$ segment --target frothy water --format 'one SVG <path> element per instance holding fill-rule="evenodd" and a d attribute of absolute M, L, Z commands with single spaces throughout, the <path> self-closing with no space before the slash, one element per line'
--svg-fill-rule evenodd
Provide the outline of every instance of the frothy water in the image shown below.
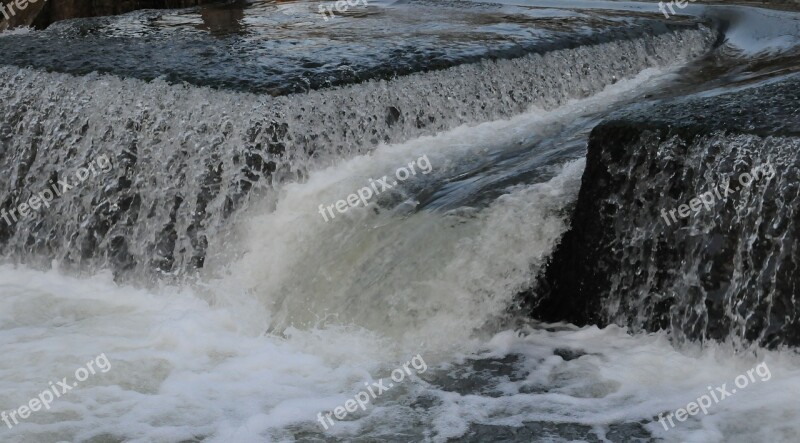
<path fill-rule="evenodd" d="M 497 331 L 516 292 L 530 282 L 531 268 L 541 262 L 565 228 L 563 208 L 576 196 L 584 160 L 541 164 L 551 179 L 510 187 L 492 204 L 441 211 L 432 210 L 437 192 L 432 185 L 465 172 L 484 156 L 529 141 L 532 133 L 598 110 L 653 79 L 653 71 L 588 100 L 578 101 L 549 113 L 538 109 L 512 120 L 494 122 L 388 147 L 312 173 L 306 182 L 283 186 L 274 209 L 268 199 L 250 209 L 234 233 L 209 247 L 227 251 L 207 263 L 205 283 L 194 288 L 165 286 L 153 291 L 114 285 L 110 273 L 82 279 L 11 266 L 2 267 L 2 339 L 12 343 L 2 379 L 15 389 L 3 389 L 2 405 L 22 404 L 46 387 L 48 382 L 70 374 L 86 356 L 106 353 L 113 369 L 90 380 L 45 410 L 7 431 L 10 441 L 180 441 L 202 436 L 207 441 L 258 441 L 321 433 L 315 415 L 352 397 L 355 388 L 415 354 L 421 354 L 432 368 L 450 360 L 454 352 L 469 352 Z M 356 420 L 338 423 L 332 435 L 362 436 L 401 435 L 419 420 L 434 420 L 435 412 L 412 412 L 412 400 L 428 389 L 426 381 L 410 381 Z M 317 212 L 317 204 L 342 198 L 370 177 L 379 177 L 427 153 L 433 172 L 379 198 L 368 206 L 326 223 Z"/>
<path fill-rule="evenodd" d="M 227 291 L 235 287 L 269 307 L 270 332 L 279 332 L 289 326 L 305 327 L 332 324 L 357 325 L 418 346 L 447 347 L 466 340 L 483 327 L 497 328 L 519 291 L 532 285 L 536 267 L 540 267 L 565 229 L 566 210 L 577 195 L 584 162 L 582 145 L 574 149 L 566 139 L 561 146 L 538 146 L 536 141 L 557 136 L 561 131 L 586 130 L 586 119 L 617 101 L 636 99 L 644 87 L 664 83 L 673 74 L 649 69 L 632 80 L 622 82 L 589 99 L 576 100 L 549 112 L 537 108 L 515 118 L 463 127 L 441 134 L 390 146 L 382 146 L 373 152 L 312 173 L 306 182 L 283 185 L 274 208 L 268 200 L 244 215 L 238 230 L 210 246 L 210 251 L 224 250 L 232 253 L 212 254 L 204 269 L 215 284 Z M 383 175 L 394 176 L 394 170 L 424 155 L 430 161 L 431 173 L 410 178 L 400 186 L 375 198 L 367 207 L 355 207 L 326 222 L 320 214 L 318 207 L 343 198 Z M 522 172 L 501 160 L 504 154 L 542 150 Z M 501 195 L 491 202 L 472 201 L 471 194 L 497 192 Z"/>
<path fill-rule="evenodd" d="M 344 441 L 350 442 L 623 441 L 711 442 L 794 441 L 800 432 L 800 409 L 794 397 L 800 385 L 800 357 L 792 350 L 739 349 L 735 343 L 676 343 L 668 335 L 531 322 L 517 309 L 517 293 L 535 284 L 535 276 L 565 230 L 580 186 L 588 131 L 610 111 L 641 102 L 675 84 L 682 65 L 708 51 L 716 36 L 700 26 L 505 60 L 487 61 L 392 79 L 280 97 L 91 74 L 83 77 L 0 66 L 0 166 L 9 172 L 0 184 L 5 209 L 29 197 L 24 190 L 38 190 L 107 151 L 113 157 L 112 179 L 91 178 L 47 211 L 0 232 L 7 263 L 0 266 L 0 412 L 17 408 L 102 353 L 110 360 L 110 371 L 97 373 L 12 427 L 0 422 L 0 442 L 29 443 Z M 429 366 L 325 431 L 317 415 L 331 411 L 418 354 Z M 667 431 L 657 420 L 764 361 L 771 375 Z M 326 222 L 318 211 L 424 155 L 431 163 L 431 174 L 418 175 Z M 115 20 L 105 31 L 127 22 L 140 32 L 145 12 Z M 291 17 L 309 12 L 295 4 L 271 5 Z M 583 14 L 536 10 L 530 14 L 584 19 Z M 85 24 L 64 24 L 67 33 Z"/>
<path fill-rule="evenodd" d="M 338 255 L 358 271 L 358 251 L 375 267 L 348 275 L 381 278 L 378 289 L 358 280 L 345 287 L 347 275 L 333 276 L 327 289 L 313 281 L 292 285 L 268 277 L 292 278 L 304 267 L 285 268 L 293 263 L 292 249 L 276 248 L 268 251 L 286 255 L 274 258 L 258 243 L 235 270 L 256 283 L 256 292 L 240 293 L 231 285 L 195 290 L 165 287 L 156 293 L 115 285 L 109 274 L 84 280 L 20 268 L 3 267 L 0 274 L 3 313 L 2 339 L 14 342 L 1 377 L 12 389 L 3 389 L 2 405 L 23 404 L 82 358 L 100 348 L 111 361 L 112 369 L 58 400 L 50 411 L 44 411 L 8 431 L 9 441 L 183 441 L 199 435 L 207 441 L 261 441 L 320 433 L 315 414 L 340 405 L 372 377 L 386 376 L 387 365 L 407 360 L 409 353 L 421 353 L 431 366 L 443 360 L 452 349 L 470 345 L 469 328 L 501 314 L 528 272 L 529 250 L 520 248 L 515 256 L 483 258 L 491 265 L 484 269 L 466 255 L 459 255 L 440 275 L 420 273 L 415 280 L 397 281 L 416 272 L 415 265 L 391 264 L 409 252 L 401 248 L 389 249 L 382 241 L 396 239 L 407 227 L 390 236 L 366 234 L 365 247 L 318 252 Z M 491 241 L 504 240 L 509 248 L 530 240 L 541 236 L 540 257 L 564 227 L 562 219 L 552 213 L 575 194 L 582 165 L 579 161 L 549 182 L 517 190 L 483 211 L 480 223 L 447 233 L 462 222 L 458 217 L 419 213 L 415 227 L 425 234 L 464 236 L 457 250 L 467 253 L 492 254 Z M 390 436 L 401 430 L 383 427 L 408 411 L 410 401 L 424 391 L 426 381 L 411 381 L 379 400 L 366 416 L 338 424 L 332 435 Z M 432 256 L 443 251 L 422 234 L 408 240 Z M 272 247 L 297 243 L 299 252 L 306 251 L 290 229 Z M 281 208 L 263 217 L 275 224 L 288 221 Z M 458 288 L 458 277 L 477 269 L 484 273 Z M 521 231 L 510 221 L 522 217 L 538 222 Z M 345 271 L 304 268 L 318 276 Z M 270 224 L 256 218 L 253 222 L 269 233 Z M 400 420 L 400 428 L 414 424 L 408 418 Z M 326 264 L 326 259 L 318 256 L 312 264 Z M 280 334 L 264 333 L 280 326 Z M 281 303 L 264 303 L 283 296 Z M 380 237 L 381 241 L 368 242 L 370 236 Z M 375 293 L 383 298 L 369 302 Z M 277 240 L 269 235 L 260 241 Z M 383 220 L 390 227 L 398 222 Z M 292 326 L 285 326 L 291 313 Z"/>
<path fill-rule="evenodd" d="M 800 382 L 796 357 L 789 353 L 758 351 L 758 355 L 733 355 L 725 345 L 676 349 L 663 334 L 629 336 L 624 330 L 532 325 L 509 329 L 512 297 L 526 283 L 566 227 L 564 210 L 576 197 L 583 165 L 580 148 L 538 163 L 539 174 L 508 188 L 493 202 L 459 207 L 447 183 L 462 180 L 484 187 L 468 173 L 501 150 L 513 151 L 579 123 L 618 100 L 631 99 L 670 78 L 651 71 L 594 96 L 550 111 L 535 110 L 508 121 L 497 121 L 391 146 L 311 173 L 307 182 L 283 185 L 274 202 L 249 207 L 232 235 L 209 247 L 228 250 L 207 262 L 205 284 L 144 290 L 114 283 L 109 272 L 82 278 L 6 265 L 0 268 L 0 338 L 5 344 L 0 403 L 9 409 L 21 405 L 101 352 L 108 356 L 112 370 L 93 377 L 15 427 L 2 430 L 5 442 L 87 441 L 96 442 L 202 441 L 206 442 L 321 441 L 483 441 L 512 431 L 527 441 L 549 441 L 571 435 L 594 441 L 624 441 L 650 435 L 669 441 L 782 441 L 794 431 L 798 410 L 791 394 Z M 317 211 L 317 206 L 346 196 L 365 183 L 427 153 L 433 172 L 326 223 Z M 764 360 L 769 364 L 773 378 L 736 394 L 736 400 L 717 404 L 709 414 L 664 432 L 656 416 L 679 407 Z M 391 370 L 418 353 L 430 368 L 379 397 L 366 411 L 352 414 L 324 432 L 316 415 L 342 405 L 369 382 L 389 377 Z"/>
<path fill-rule="evenodd" d="M 316 415 L 346 402 L 368 382 L 389 377 L 389 371 L 416 352 L 358 327 L 289 328 L 282 337 L 261 334 L 261 322 L 243 301 L 236 306 L 211 306 L 190 290 L 166 289 L 156 294 L 113 284 L 109 275 L 83 279 L 4 266 L 0 269 L 4 363 L 0 373 L 0 404 L 9 408 L 24 404 L 48 387 L 47 381 L 60 380 L 102 351 L 108 356 L 112 369 L 94 376 L 53 403 L 51 410 L 38 412 L 12 429 L 2 428 L 3 441 L 14 443 L 76 441 L 107 442 L 193 441 L 218 442 L 309 441 L 339 439 L 350 441 L 440 441 L 465 435 L 462 441 L 481 441 L 514 428 L 529 441 L 549 441 L 546 433 L 588 435 L 593 431 L 614 441 L 630 441 L 631 437 L 653 435 L 666 441 L 714 442 L 791 441 L 796 434 L 800 410 L 794 396 L 800 384 L 797 356 L 791 353 L 759 351 L 758 355 L 734 355 L 723 345 L 676 350 L 664 335 L 628 335 L 622 328 L 525 328 L 458 345 L 443 353 L 422 353 L 430 369 L 380 397 L 367 411 L 337 424 L 323 434 Z M 665 431 L 654 417 L 683 406 L 707 392 L 707 387 L 728 383 L 763 360 L 768 363 L 772 379 L 752 385 L 674 429 Z M 513 371 L 490 370 L 511 366 Z"/>

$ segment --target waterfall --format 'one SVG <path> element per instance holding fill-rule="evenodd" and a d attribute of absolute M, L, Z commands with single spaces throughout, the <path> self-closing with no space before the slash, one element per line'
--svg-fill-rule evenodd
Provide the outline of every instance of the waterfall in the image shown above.
<path fill-rule="evenodd" d="M 77 270 L 111 268 L 119 275 L 137 275 L 146 280 L 155 276 L 190 275 L 204 264 L 209 236 L 213 236 L 255 198 L 268 200 L 280 183 L 304 180 L 309 171 L 367 151 L 382 143 L 394 143 L 464 125 L 511 117 L 533 106 L 549 110 L 574 98 L 586 97 L 649 66 L 659 66 L 695 57 L 707 50 L 715 38 L 709 29 L 700 27 L 505 60 L 487 61 L 436 71 L 295 95 L 272 97 L 92 74 L 82 77 L 0 66 L 0 167 L 10 172 L 0 183 L 0 207 L 10 211 L 34 195 L 103 155 L 110 157 L 113 171 L 90 178 L 43 209 L 8 226 L 0 223 L 2 254 L 15 260 L 46 267 L 55 259 L 62 268 Z"/>

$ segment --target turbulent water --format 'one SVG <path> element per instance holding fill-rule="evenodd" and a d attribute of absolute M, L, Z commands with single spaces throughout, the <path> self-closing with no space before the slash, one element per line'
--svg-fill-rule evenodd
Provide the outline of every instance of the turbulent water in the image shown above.
<path fill-rule="evenodd" d="M 15 177 L 0 188 L 10 195 L 24 177 L 31 189 L 45 189 L 55 176 L 69 174 L 103 154 L 116 159 L 113 170 L 80 186 L 84 189 L 53 203 L 59 210 L 42 212 L 33 242 L 28 231 L 16 225 L 6 232 L 5 250 L 38 254 L 48 262 L 55 256 L 63 262 L 144 272 L 145 268 L 165 273 L 190 272 L 203 263 L 208 243 L 229 228 L 228 217 L 249 201 L 250 191 L 305 176 L 310 167 L 329 164 L 339 158 L 367 152 L 380 142 L 391 143 L 470 124 L 510 117 L 532 106 L 550 109 L 575 98 L 597 93 L 602 87 L 645 68 L 699 55 L 712 42 L 709 30 L 696 29 L 628 41 L 605 43 L 589 47 L 456 67 L 447 70 L 348 87 L 276 98 L 107 78 L 79 78 L 0 67 L 0 79 L 6 99 L 0 104 L 8 149 L 0 157 L 4 169 L 15 170 Z M 49 92 L 41 93 L 42 84 L 48 84 Z"/>
<path fill-rule="evenodd" d="M 686 94 L 713 95 L 769 81 L 797 70 L 798 15 L 752 8 L 694 6 L 665 26 L 655 4 L 616 2 L 510 2 L 506 5 L 459 2 L 372 3 L 363 12 L 355 8 L 325 29 L 313 3 L 255 3 L 250 5 L 128 14 L 121 17 L 67 21 L 46 30 L 0 35 L 0 171 L 0 216 L 65 179 L 71 186 L 34 214 L 0 226 L 0 411 L 16 410 L 65 377 L 71 389 L 28 417 L 0 424 L 0 442 L 143 442 L 386 441 L 793 442 L 800 433 L 800 357 L 790 349 L 734 348 L 730 342 L 676 343 L 669 334 L 533 322 L 518 311 L 518 293 L 529 287 L 569 224 L 568 214 L 580 190 L 588 132 L 608 114 L 660 98 Z M 669 430 L 658 419 L 762 363 L 769 365 L 743 390 Z M 332 425 L 323 418 L 381 378 L 393 387 Z M 325 208 L 387 176 L 389 188 L 335 218 L 324 217 Z M 76 371 L 103 354 L 110 365 L 80 381 Z M 414 162 L 418 172 L 402 181 L 395 171 Z M 327 39 L 365 38 L 345 50 Z M 392 381 L 393 370 L 413 360 L 405 378 Z M 350 57 L 347 70 L 330 65 L 343 53 Z M 686 262 L 684 274 L 691 276 L 696 264 Z M 127 57 L 108 56 L 114 47 Z"/>

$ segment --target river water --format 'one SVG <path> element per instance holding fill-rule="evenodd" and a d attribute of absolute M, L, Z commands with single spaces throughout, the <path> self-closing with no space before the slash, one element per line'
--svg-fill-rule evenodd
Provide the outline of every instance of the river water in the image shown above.
<path fill-rule="evenodd" d="M 650 442 L 793 442 L 800 438 L 800 357 L 791 349 L 738 348 L 731 343 L 673 343 L 666 333 L 632 334 L 619 325 L 602 328 L 533 322 L 519 308 L 518 293 L 528 288 L 568 225 L 568 211 L 579 193 L 589 131 L 609 113 L 668 97 L 719 94 L 796 74 L 800 14 L 736 6 L 691 7 L 665 27 L 654 3 L 608 2 L 404 2 L 357 5 L 328 23 L 319 16 L 316 3 L 262 2 L 67 21 L 45 30 L 0 34 L 0 165 L 9 172 L 0 189 L 5 196 L 22 187 L 40 191 L 55 172 L 62 178 L 101 153 L 110 153 L 114 170 L 81 183 L 51 207 L 0 232 L 4 259 L 0 269 L 0 410 L 13 411 L 102 353 L 110 364 L 29 417 L 0 427 L 0 442 L 263 442 L 267 441 Z M 661 424 L 658 417 L 685 405 L 764 362 L 767 367 L 736 393 L 672 428 Z M 326 429 L 322 417 L 417 356 L 424 366 L 412 366 L 406 378 Z M 386 175 L 394 187 L 326 222 L 319 211 Z M 425 156 L 431 169 L 395 184 L 395 172 Z M 268 155 L 262 164 L 247 157 L 262 138 Z"/>

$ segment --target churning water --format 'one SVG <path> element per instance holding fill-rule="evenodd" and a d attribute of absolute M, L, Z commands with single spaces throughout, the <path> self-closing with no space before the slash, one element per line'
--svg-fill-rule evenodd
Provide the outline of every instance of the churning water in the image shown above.
<path fill-rule="evenodd" d="M 739 75 L 732 66 L 792 48 L 791 38 L 750 36 L 761 45 L 727 46 L 741 61 L 726 60 L 727 85 L 703 75 L 717 32 L 706 23 L 637 30 L 626 39 L 567 45 L 551 52 L 457 66 L 435 62 L 441 54 L 431 51 L 414 60 L 374 61 L 386 42 L 373 42 L 357 53 L 356 76 L 335 77 L 342 87 L 274 97 L 252 91 L 292 92 L 303 75 L 290 71 L 237 76 L 235 66 L 259 50 L 257 34 L 224 28 L 216 54 L 241 37 L 242 52 L 203 66 L 215 66 L 183 79 L 176 64 L 154 64 L 135 69 L 89 49 L 144 35 L 162 46 L 202 47 L 205 37 L 157 23 L 195 19 L 190 10 L 174 14 L 136 13 L 120 18 L 69 22 L 45 33 L 61 33 L 66 50 L 87 64 L 51 61 L 48 72 L 13 66 L 0 67 L 0 191 L 5 209 L 106 153 L 114 160 L 111 172 L 88 178 L 33 216 L 0 229 L 5 264 L 0 265 L 0 411 L 16 409 L 103 352 L 112 369 L 95 374 L 12 428 L 0 424 L 0 442 L 56 442 L 475 441 L 691 441 L 795 441 L 800 433 L 800 358 L 791 350 L 734 350 L 730 343 L 677 345 L 665 334 L 628 333 L 625 329 L 547 325 L 526 320 L 517 307 L 517 294 L 534 284 L 536 274 L 568 226 L 568 212 L 580 189 L 588 133 L 608 112 L 667 95 L 763 80 Z M 681 407 L 765 360 L 771 374 L 669 431 L 658 422 L 658 415 Z M 326 430 L 317 417 L 334 409 L 417 354 L 428 366 Z M 423 156 L 430 160 L 431 173 L 416 175 L 330 221 L 323 220 L 318 206 L 328 206 Z M 541 10 L 508 26 L 530 38 L 514 50 L 542 42 L 522 31 L 537 17 L 610 22 L 633 20 L 623 8 L 602 19 L 592 10 Z M 257 27 L 311 15 L 300 3 L 279 17 L 260 1 L 246 22 Z M 484 5 L 466 19 L 437 14 L 430 19 L 443 35 L 457 34 L 486 13 Z M 358 84 L 358 75 L 382 78 L 369 69 L 369 61 L 384 67 L 394 62 L 416 74 Z M 364 19 L 377 22 L 413 11 L 414 4 L 371 9 Z M 443 51 L 459 63 L 470 60 L 471 46 L 452 39 Z M 0 37 L 16 49 L 45 38 L 33 32 Z M 502 30 L 504 9 L 495 4 L 488 27 Z M 346 32 L 373 29 L 356 18 Z M 146 58 L 152 51 L 138 45 L 132 55 Z M 797 17 L 787 13 L 780 22 L 790 29 Z M 17 65 L 33 64 L 18 50 Z M 121 75 L 84 74 L 83 68 Z M 558 28 L 558 39 L 578 30 Z M 80 43 L 81 31 L 98 40 Z M 416 39 L 431 37 L 415 25 Z M 483 44 L 488 53 L 507 48 Z M 333 55 L 317 55 L 321 67 Z M 170 75 L 195 84 L 175 84 Z M 300 33 L 288 25 L 279 32 Z"/>

